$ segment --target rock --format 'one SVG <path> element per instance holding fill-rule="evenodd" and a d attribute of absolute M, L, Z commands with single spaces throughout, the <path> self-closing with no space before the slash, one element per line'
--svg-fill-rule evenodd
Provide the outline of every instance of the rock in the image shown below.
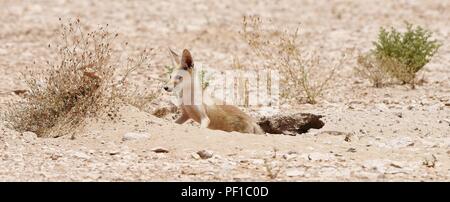
<path fill-rule="evenodd" d="M 249 163 L 249 160 L 243 159 L 245 160 L 241 160 L 238 162 L 246 164 Z M 448 152 L 449 156 L 450 154 L 450 149 Z"/>
<path fill-rule="evenodd" d="M 166 149 L 161 147 L 158 147 L 151 150 L 152 151 L 156 153 L 167 153 L 170 151 Z"/>
<path fill-rule="evenodd" d="M 390 140 L 386 142 L 387 146 L 387 148 L 393 148 L 397 149 L 407 147 L 412 144 L 414 145 L 414 140 L 412 138 L 406 137 L 398 137 L 400 138 L 395 138 Z"/>
<path fill-rule="evenodd" d="M 306 154 L 306 158 L 307 160 L 320 161 L 327 161 L 331 160 L 332 157 L 333 159 L 333 155 L 325 153 L 321 153 L 315 152 L 314 153 Z"/>
<path fill-rule="evenodd" d="M 344 141 L 349 142 L 351 142 L 351 139 L 352 135 L 351 134 L 347 134 L 344 139 Z"/>
<path fill-rule="evenodd" d="M 265 163 L 263 159 L 252 159 L 251 162 L 252 164 L 257 165 L 263 165 Z"/>
<path fill-rule="evenodd" d="M 252 176 L 248 174 L 244 173 L 242 174 L 237 174 L 237 175 L 233 177 L 233 179 L 238 181 L 241 180 L 250 179 Z"/>
<path fill-rule="evenodd" d="M 37 135 L 35 133 L 31 132 L 30 132 L 26 131 L 28 132 L 23 132 L 22 135 L 23 138 L 26 142 L 31 143 L 36 141 L 37 139 Z"/>
<path fill-rule="evenodd" d="M 326 135 L 324 134 L 335 136 L 348 136 L 350 135 L 351 137 L 352 133 L 345 132 L 335 131 L 322 131 L 322 132 L 315 134 L 318 135 Z"/>
<path fill-rule="evenodd" d="M 112 156 L 115 155 L 119 154 L 121 152 L 117 150 L 111 150 L 113 151 L 109 151 L 108 154 Z"/>
<path fill-rule="evenodd" d="M 304 171 L 300 171 L 302 170 L 291 168 L 293 169 L 287 169 L 286 172 L 286 176 L 291 177 L 302 176 L 304 175 Z"/>
<path fill-rule="evenodd" d="M 139 133 L 129 132 L 124 134 L 122 139 L 123 141 L 134 140 L 142 140 L 150 138 L 150 134 L 148 133 Z"/>
<path fill-rule="evenodd" d="M 394 115 L 400 118 L 404 117 L 403 116 L 402 112 L 395 112 Z"/>
<path fill-rule="evenodd" d="M 324 126 L 324 122 L 319 119 L 324 117 L 320 115 L 316 115 L 308 113 L 296 113 L 298 114 L 282 115 L 278 115 L 263 117 L 259 119 L 258 123 L 261 127 L 266 133 L 277 134 L 287 134 L 292 135 L 293 133 L 297 134 L 306 133 L 310 128 L 319 129 Z"/>
<path fill-rule="evenodd" d="M 213 152 L 206 150 L 200 150 L 202 151 L 198 151 L 197 153 L 201 159 L 208 159 L 212 157 L 213 156 Z"/>
<path fill-rule="evenodd" d="M 292 154 L 286 153 L 288 154 L 283 154 L 283 156 L 282 157 L 286 160 L 290 160 L 295 158 L 298 156 L 296 154 Z"/>
<path fill-rule="evenodd" d="M 74 151 L 72 154 L 72 156 L 82 159 L 86 159 L 86 160 L 90 159 L 90 156 L 80 151 Z"/>
<path fill-rule="evenodd" d="M 191 156 L 192 158 L 198 160 L 202 158 L 196 153 L 192 153 Z"/>
<path fill-rule="evenodd" d="M 437 160 L 438 161 L 435 155 L 433 154 L 432 153 L 431 157 L 429 157 L 425 158 L 425 159 L 422 164 L 427 167 L 430 168 L 435 168 L 436 164 Z"/>
<path fill-rule="evenodd" d="M 63 156 L 56 154 L 51 154 L 50 157 L 52 160 L 57 160 L 61 157 Z"/>
<path fill-rule="evenodd" d="M 402 166 L 395 163 L 390 163 L 389 165 L 395 168 L 402 168 Z"/>

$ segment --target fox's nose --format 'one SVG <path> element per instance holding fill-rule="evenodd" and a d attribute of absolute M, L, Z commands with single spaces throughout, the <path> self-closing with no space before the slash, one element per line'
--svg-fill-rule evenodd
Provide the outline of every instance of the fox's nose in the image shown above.
<path fill-rule="evenodd" d="M 169 89 L 169 88 L 170 87 L 166 86 L 162 88 L 166 91 L 170 90 Z"/>

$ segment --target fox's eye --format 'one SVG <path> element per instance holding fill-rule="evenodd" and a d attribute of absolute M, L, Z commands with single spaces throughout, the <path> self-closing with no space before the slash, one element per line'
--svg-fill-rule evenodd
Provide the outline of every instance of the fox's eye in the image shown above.
<path fill-rule="evenodd" d="M 175 77 L 175 79 L 180 80 L 182 79 L 182 77 L 178 75 Z"/>

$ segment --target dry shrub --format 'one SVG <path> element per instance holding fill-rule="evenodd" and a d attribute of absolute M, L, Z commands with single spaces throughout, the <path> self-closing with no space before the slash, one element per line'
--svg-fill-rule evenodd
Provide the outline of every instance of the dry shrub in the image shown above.
<path fill-rule="evenodd" d="M 60 37 L 57 41 L 55 47 L 48 46 L 56 50 L 56 58 L 52 61 L 48 61 L 46 65 L 32 68 L 36 71 L 30 70 L 23 75 L 28 88 L 28 93 L 21 101 L 9 104 L 7 115 L 7 120 L 10 126 L 19 131 L 29 131 L 34 132 L 41 137 L 55 137 L 72 133 L 77 127 L 82 125 L 86 117 L 95 117 L 103 112 L 108 112 L 109 117 L 114 118 L 119 102 L 128 97 L 126 81 L 127 74 L 117 79 L 118 69 L 122 65 L 111 60 L 117 57 L 114 50 L 114 41 L 119 35 L 108 31 L 108 26 L 100 27 L 93 31 L 87 32 L 81 28 L 80 19 L 66 23 L 61 23 L 60 32 Z M 130 72 L 148 61 L 147 52 L 143 51 L 138 57 L 138 61 L 134 62 L 130 58 L 126 72 Z"/>
<path fill-rule="evenodd" d="M 244 72 L 246 69 L 244 65 L 242 65 L 238 57 L 234 56 L 233 60 L 233 64 L 232 66 L 234 70 L 238 71 L 239 75 L 236 79 L 235 77 L 234 85 L 234 89 L 237 89 L 234 96 L 240 100 L 236 101 L 241 105 L 245 107 L 249 107 L 249 83 L 250 83 L 248 78 L 245 78 Z"/>
<path fill-rule="evenodd" d="M 415 88 L 415 84 L 417 83 L 417 78 L 416 80 L 417 75 L 417 71 L 412 68 L 406 64 L 402 63 L 394 58 L 388 57 L 379 56 L 377 60 L 380 64 L 380 69 L 384 70 L 389 77 L 388 78 L 394 79 L 394 78 L 398 80 L 403 84 L 410 84 L 412 88 Z"/>
<path fill-rule="evenodd" d="M 276 179 L 284 167 L 285 166 L 284 162 L 280 163 L 277 159 L 277 151 L 279 151 L 275 148 L 273 148 L 272 153 L 273 154 L 269 157 L 271 158 L 265 158 L 264 161 L 264 167 L 267 173 L 267 176 L 271 179 Z"/>
<path fill-rule="evenodd" d="M 360 54 L 357 59 L 357 65 L 354 69 L 357 75 L 362 78 L 369 80 L 373 87 L 380 88 L 387 85 L 391 84 L 396 83 L 396 80 L 401 82 L 402 84 L 409 83 L 413 89 L 418 81 L 417 80 L 417 76 L 413 69 L 395 59 L 388 57 L 377 56 L 374 52 L 370 52 L 365 54 Z"/>
<path fill-rule="evenodd" d="M 373 86 L 379 88 L 386 84 L 388 77 L 386 70 L 382 69 L 384 67 L 376 57 L 374 54 L 360 54 L 357 59 L 358 66 L 355 66 L 355 71 L 358 76 L 369 80 Z"/>
<path fill-rule="evenodd" d="M 148 105 L 158 98 L 161 94 L 160 90 L 156 88 L 151 88 L 146 87 L 142 89 L 139 85 L 135 83 L 127 82 L 131 76 L 130 74 L 143 67 L 149 67 L 149 56 L 153 56 L 153 52 L 149 52 L 145 51 L 141 52 L 136 56 L 127 58 L 127 67 L 123 75 L 121 75 L 121 81 L 118 82 L 123 85 L 120 89 L 121 91 L 119 95 L 121 96 L 121 100 L 143 111 L 147 111 Z M 149 78 L 158 86 L 162 84 L 162 80 L 158 78 Z"/>
<path fill-rule="evenodd" d="M 266 61 L 265 68 L 278 70 L 281 76 L 280 80 L 281 86 L 281 97 L 300 102 L 304 102 L 313 104 L 317 102 L 317 98 L 322 95 L 335 75 L 335 70 L 342 65 L 344 58 L 340 59 L 337 63 L 330 68 L 321 68 L 330 65 L 324 64 L 323 58 L 314 51 L 303 50 L 298 40 L 299 36 L 297 27 L 293 32 L 286 31 L 282 32 L 275 30 L 264 29 L 262 25 L 262 20 L 256 16 L 245 16 L 243 20 L 243 28 L 242 35 L 256 55 L 261 58 L 261 61 Z M 318 75 L 313 78 L 313 73 Z M 324 72 L 324 69 L 326 73 L 317 73 Z"/>

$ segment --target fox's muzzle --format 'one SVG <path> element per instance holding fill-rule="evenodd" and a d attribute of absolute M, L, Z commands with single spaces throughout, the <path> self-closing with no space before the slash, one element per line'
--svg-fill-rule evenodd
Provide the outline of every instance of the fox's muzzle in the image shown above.
<path fill-rule="evenodd" d="M 167 86 L 164 86 L 163 89 L 168 92 L 171 92 L 173 90 Z"/>

